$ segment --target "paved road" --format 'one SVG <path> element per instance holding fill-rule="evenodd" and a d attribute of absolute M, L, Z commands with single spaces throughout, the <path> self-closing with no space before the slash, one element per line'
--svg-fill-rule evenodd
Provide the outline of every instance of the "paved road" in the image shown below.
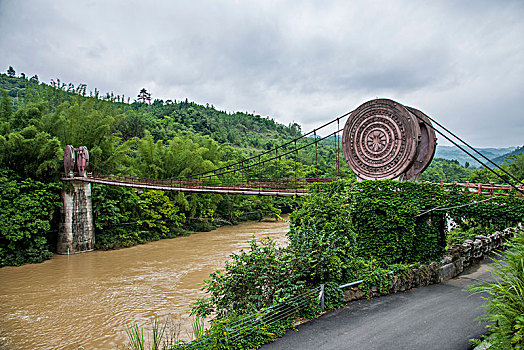
<path fill-rule="evenodd" d="M 314 350 L 327 349 L 386 349 L 391 350 L 422 349 L 426 350 L 435 349 L 441 350 L 470 349 L 468 339 L 478 337 L 485 332 L 485 325 L 481 325 L 474 319 L 484 312 L 479 307 L 484 303 L 478 294 L 472 296 L 467 292 L 461 291 L 464 287 L 473 283 L 473 279 L 490 279 L 490 274 L 486 270 L 489 259 L 486 259 L 483 263 L 472 268 L 456 278 L 440 284 L 415 289 L 407 292 L 349 303 L 346 307 L 327 314 L 297 327 L 297 331 L 288 331 L 285 336 L 268 345 L 262 346 L 263 350 L 286 349 Z"/>

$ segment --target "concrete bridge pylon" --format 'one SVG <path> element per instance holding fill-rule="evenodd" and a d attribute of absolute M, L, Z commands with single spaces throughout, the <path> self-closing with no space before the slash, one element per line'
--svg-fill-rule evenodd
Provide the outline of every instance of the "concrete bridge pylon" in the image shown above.
<path fill-rule="evenodd" d="M 91 195 L 91 184 L 87 182 L 75 181 L 70 181 L 64 187 L 62 194 L 63 205 L 58 237 L 57 250 L 58 254 L 72 254 L 90 251 L 94 249 L 95 237 Z"/>
<path fill-rule="evenodd" d="M 90 183 L 76 180 L 72 180 L 65 183 L 62 192 L 62 198 L 63 204 L 59 229 L 57 248 L 57 253 L 62 254 L 72 254 L 90 251 L 94 249 L 95 237 Z M 77 149 L 69 145 L 65 148 L 64 161 L 64 168 L 69 177 L 73 177 L 73 171 L 76 162 L 79 177 L 87 177 L 86 172 L 89 160 L 89 155 L 86 147 L 83 146 Z"/>

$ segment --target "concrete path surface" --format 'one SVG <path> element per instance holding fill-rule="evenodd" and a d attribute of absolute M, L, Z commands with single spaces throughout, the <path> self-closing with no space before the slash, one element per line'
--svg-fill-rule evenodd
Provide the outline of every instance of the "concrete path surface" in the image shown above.
<path fill-rule="evenodd" d="M 443 283 L 414 289 L 410 291 L 371 299 L 352 302 L 344 307 L 301 325 L 295 330 L 288 331 L 283 337 L 270 344 L 264 345 L 261 349 L 267 350 L 278 349 L 298 349 L 302 350 L 313 349 L 385 349 L 392 350 L 397 349 L 450 350 L 471 348 L 468 339 L 477 338 L 486 332 L 485 324 L 479 324 L 475 318 L 485 312 L 479 308 L 484 302 L 479 295 L 471 295 L 461 289 L 473 283 L 475 279 L 487 279 L 492 278 L 486 268 L 491 259 L 486 259 L 480 264 L 472 267 L 458 277 Z"/>

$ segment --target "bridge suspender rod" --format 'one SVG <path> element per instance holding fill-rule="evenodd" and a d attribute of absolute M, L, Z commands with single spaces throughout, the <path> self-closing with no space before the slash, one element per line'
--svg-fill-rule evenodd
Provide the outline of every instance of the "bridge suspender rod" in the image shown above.
<path fill-rule="evenodd" d="M 336 143 L 336 158 L 337 166 L 336 164 L 337 170 L 337 177 L 340 177 L 339 170 L 340 170 L 339 159 L 339 154 L 340 152 L 339 147 L 338 132 L 335 133 Z M 339 121 L 337 118 L 337 130 L 341 129 L 340 128 Z"/>
<path fill-rule="evenodd" d="M 306 137 L 310 135 L 317 130 L 319 130 L 335 122 L 339 123 L 339 120 L 346 117 L 354 111 L 350 111 L 342 115 L 331 121 L 326 123 L 312 131 L 309 132 L 296 138 L 276 147 L 278 149 L 291 144 L 296 141 Z M 239 164 L 241 162 L 237 162 L 232 164 L 215 169 L 216 170 L 220 170 L 227 169 L 231 167 Z M 211 172 L 209 171 L 200 173 L 192 175 L 190 177 L 201 176 L 205 175 Z M 273 149 L 260 153 L 260 155 L 270 154 L 273 150 Z M 244 161 L 249 161 L 254 159 L 258 156 L 253 156 L 245 159 Z"/>
<path fill-rule="evenodd" d="M 283 172 L 281 168 L 281 163 L 282 159 L 280 158 L 283 156 L 279 156 L 278 162 L 279 166 L 278 173 L 278 179 L 281 179 L 283 175 Z M 280 183 L 282 183 L 281 181 Z"/>
<path fill-rule="evenodd" d="M 316 129 L 314 130 L 315 148 L 315 171 L 316 177 L 318 180 L 318 159 L 317 144 Z"/>
<path fill-rule="evenodd" d="M 297 151 L 310 146 L 314 144 L 315 142 L 315 141 L 312 142 L 307 144 L 299 147 L 295 150 Z M 230 170 L 219 173 L 216 175 L 222 175 L 237 171 L 236 169 L 234 170 Z M 296 151 L 292 150 L 287 152 L 280 155 L 279 157 L 286 156 Z M 265 160 L 262 162 L 269 162 L 274 160 L 278 157 L 274 157 Z M 320 138 L 317 142 L 321 141 L 331 136 L 331 134 L 328 134 L 330 135 Z M 250 164 L 252 165 L 247 165 L 246 168 L 248 168 L 258 165 L 256 164 Z M 339 130 L 336 132 L 340 132 L 343 130 Z"/>
<path fill-rule="evenodd" d="M 516 186 L 509 182 L 502 176 L 489 167 L 484 163 L 461 146 L 451 139 L 446 135 L 434 127 L 434 126 L 427 124 L 432 128 L 439 134 L 445 138 L 460 149 L 471 157 L 502 180 L 505 183 L 507 183 L 516 190 L 524 195 L 524 191 L 520 189 Z M 513 179 L 514 177 L 510 175 Z M 521 182 L 517 180 L 517 182 L 519 182 L 520 183 Z M 436 124 L 441 125 L 439 124 L 435 122 Z"/>
<path fill-rule="evenodd" d="M 337 172 L 337 178 L 338 176 L 338 158 L 336 153 L 337 149 L 337 145 L 336 138 L 337 136 L 335 131 L 333 134 L 333 139 L 334 139 L 333 143 L 333 147 L 335 155 L 335 161 L 336 165 L 335 165 Z"/>
<path fill-rule="evenodd" d="M 433 119 L 431 117 L 427 116 L 431 121 L 443 129 L 448 133 L 461 142 L 476 153 L 503 172 L 510 177 L 515 181 L 520 184 L 522 184 L 522 182 L 509 173 L 478 151 L 473 147 L 453 133 L 445 127 Z M 466 152 L 463 148 L 457 145 L 457 147 L 458 147 L 484 166 L 489 169 L 489 168 L 470 154 Z M 435 129 L 432 125 L 429 126 L 432 127 L 432 128 L 447 139 L 449 140 L 447 137 L 440 132 Z M 507 181 L 502 178 L 504 181 Z"/>
<path fill-rule="evenodd" d="M 295 183 L 296 185 L 297 179 L 297 158 L 298 154 L 296 141 L 295 141 L 294 145 L 295 153 L 294 151 L 295 155 L 294 170 L 294 175 Z"/>
<path fill-rule="evenodd" d="M 277 176 L 277 180 L 278 179 L 280 178 L 279 173 L 279 161 L 277 161 L 277 159 L 275 161 L 276 167 L 275 172 Z M 275 151 L 275 156 L 276 154 L 275 158 L 277 158 L 278 158 L 278 148 L 276 148 Z"/>
<path fill-rule="evenodd" d="M 258 166 L 258 184 L 259 194 L 261 190 L 261 164 L 260 157 L 259 155 Z"/>

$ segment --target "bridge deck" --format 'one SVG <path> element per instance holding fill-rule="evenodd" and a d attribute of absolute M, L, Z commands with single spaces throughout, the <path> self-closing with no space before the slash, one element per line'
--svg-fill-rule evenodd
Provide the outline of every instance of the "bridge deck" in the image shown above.
<path fill-rule="evenodd" d="M 77 181 L 127 187 L 167 191 L 176 191 L 194 193 L 207 193 L 273 196 L 282 196 L 287 197 L 308 195 L 308 184 L 315 182 L 329 182 L 337 180 L 337 178 L 292 178 L 270 179 L 222 179 L 205 177 L 201 178 L 155 179 L 148 179 L 125 175 L 104 175 L 87 173 L 87 176 L 61 174 L 61 181 Z M 497 196 L 504 196 L 515 195 L 522 198 L 524 191 L 524 185 L 519 185 L 515 190 L 511 185 L 483 184 L 475 184 L 467 182 L 455 184 L 467 188 L 471 192 L 482 195 Z M 440 182 L 443 188 L 453 185 Z"/>
<path fill-rule="evenodd" d="M 62 177 L 61 181 L 78 181 L 126 187 L 167 191 L 175 191 L 195 193 L 239 194 L 244 195 L 275 196 L 284 196 L 286 197 L 307 195 L 307 189 L 301 186 L 293 186 L 289 184 L 281 184 L 280 189 L 278 186 L 270 187 L 266 184 L 258 183 L 252 183 L 251 187 L 235 186 L 228 185 L 228 182 L 222 184 L 218 183 L 192 182 L 188 181 L 180 182 L 171 182 L 167 181 L 161 184 L 162 180 L 158 181 L 145 182 L 141 181 L 125 181 L 117 179 L 103 178 L 89 176 L 85 177 L 76 176 L 74 177 Z M 249 185 L 248 181 L 240 184 Z"/>

